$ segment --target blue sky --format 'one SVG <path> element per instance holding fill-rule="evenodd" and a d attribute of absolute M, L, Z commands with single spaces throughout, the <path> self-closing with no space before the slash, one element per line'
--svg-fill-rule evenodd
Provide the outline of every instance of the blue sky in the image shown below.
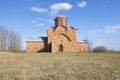
<path fill-rule="evenodd" d="M 31 36 L 35 37 L 42 36 L 47 36 L 47 29 L 52 26 L 54 26 L 54 18 L 61 13 L 67 17 L 68 19 L 68 25 L 71 26 L 78 28 L 77 33 L 77 37 L 78 41 L 88 38 L 92 44 L 93 47 L 100 45 L 104 45 L 105 46 L 109 49 L 118 50 L 120 51 L 120 0 L 0 0 L 0 25 L 5 27 L 11 30 L 13 30 L 15 31 L 21 35 L 23 48 L 25 48 L 25 46 L 26 38 Z"/>

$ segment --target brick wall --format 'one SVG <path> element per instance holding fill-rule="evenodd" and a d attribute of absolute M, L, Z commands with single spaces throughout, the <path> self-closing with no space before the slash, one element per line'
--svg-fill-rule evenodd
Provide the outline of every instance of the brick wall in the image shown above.
<path fill-rule="evenodd" d="M 42 42 L 27 42 L 26 45 L 26 50 L 28 53 L 33 52 L 42 52 L 46 51 L 53 52 L 59 52 L 60 48 L 59 50 L 59 45 L 62 45 L 63 47 L 63 52 L 88 52 L 88 43 L 86 42 L 77 42 L 76 35 L 76 29 L 72 27 L 68 27 L 67 24 L 67 18 L 63 17 L 57 17 L 55 20 L 55 27 L 52 27 L 48 29 L 47 35 L 47 39 L 48 39 L 46 43 Z"/>
<path fill-rule="evenodd" d="M 45 52 L 46 50 L 46 43 L 44 42 L 26 42 L 26 51 L 27 53 L 38 52 Z"/>

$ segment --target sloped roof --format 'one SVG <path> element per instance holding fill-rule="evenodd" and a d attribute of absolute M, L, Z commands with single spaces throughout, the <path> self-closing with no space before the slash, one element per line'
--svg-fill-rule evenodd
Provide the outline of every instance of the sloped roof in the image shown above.
<path fill-rule="evenodd" d="M 47 37 L 38 37 L 42 39 L 42 41 L 47 42 Z"/>
<path fill-rule="evenodd" d="M 47 42 L 47 37 L 36 37 L 38 38 L 32 37 L 28 37 L 26 41 L 29 42 Z"/>
<path fill-rule="evenodd" d="M 71 26 L 68 27 L 76 30 L 78 30 L 78 28 Z"/>

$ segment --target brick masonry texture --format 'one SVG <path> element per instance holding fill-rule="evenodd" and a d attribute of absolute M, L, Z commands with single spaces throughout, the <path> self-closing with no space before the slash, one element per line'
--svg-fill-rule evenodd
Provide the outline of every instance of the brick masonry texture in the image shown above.
<path fill-rule="evenodd" d="M 26 50 L 27 53 L 38 52 L 45 52 L 46 51 L 45 48 L 46 43 L 42 42 L 27 42 L 26 47 L 27 45 Z"/>
<path fill-rule="evenodd" d="M 55 27 L 52 27 L 48 29 L 47 34 L 47 42 L 35 42 L 29 41 L 31 42 L 27 41 L 26 44 L 26 51 L 27 53 L 38 52 L 88 52 L 88 42 L 89 41 L 85 40 L 81 42 L 77 42 L 76 35 L 76 31 L 78 30 L 73 27 L 68 27 L 67 24 L 67 18 L 63 16 L 59 16 L 55 18 Z"/>

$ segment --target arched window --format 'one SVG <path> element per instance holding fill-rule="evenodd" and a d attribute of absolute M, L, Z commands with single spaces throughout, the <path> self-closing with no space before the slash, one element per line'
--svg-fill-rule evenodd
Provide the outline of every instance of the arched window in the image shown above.
<path fill-rule="evenodd" d="M 63 25 L 62 20 L 61 18 L 61 24 L 59 25 Z"/>
<path fill-rule="evenodd" d="M 61 44 L 58 46 L 59 52 L 63 52 L 63 45 Z"/>

